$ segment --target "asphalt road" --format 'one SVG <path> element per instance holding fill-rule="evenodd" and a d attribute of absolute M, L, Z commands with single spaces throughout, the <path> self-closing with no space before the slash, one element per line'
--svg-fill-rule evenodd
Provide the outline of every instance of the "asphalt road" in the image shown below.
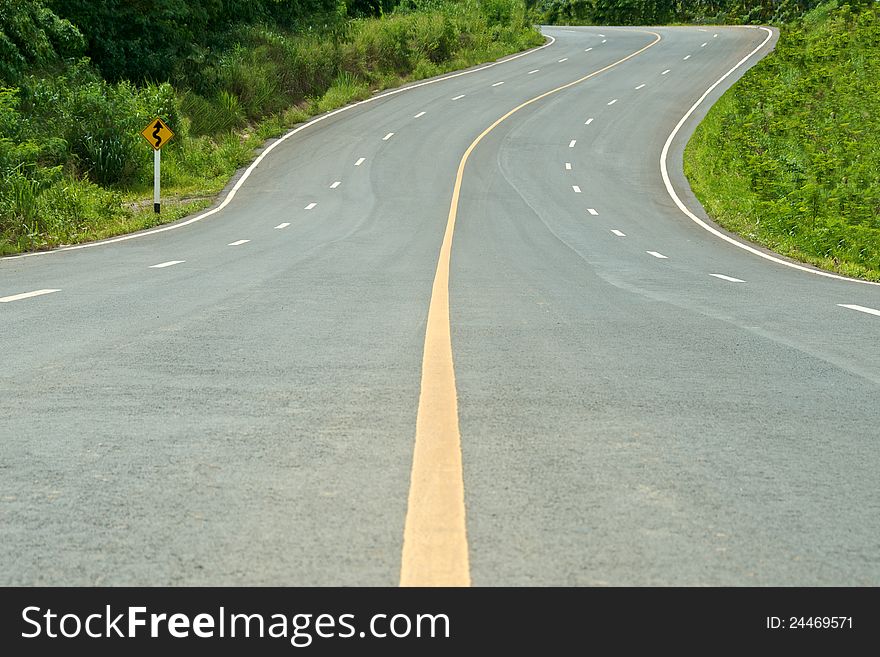
<path fill-rule="evenodd" d="M 0 585 L 395 585 L 400 583 L 406 518 L 458 502 L 410 497 L 419 467 L 462 491 L 467 531 L 449 540 L 464 551 L 464 576 L 477 585 L 880 585 L 880 287 L 822 276 L 765 259 L 725 241 L 688 218 L 673 202 L 660 171 L 660 154 L 672 130 L 699 97 L 769 35 L 760 29 L 732 28 L 546 28 L 554 43 L 516 59 L 372 100 L 309 126 L 273 147 L 223 209 L 194 223 L 124 241 L 0 262 Z M 431 412 L 426 327 L 440 293 L 434 284 L 452 203 L 457 211 L 448 270 L 448 321 L 454 376 L 449 467 L 413 466 L 418 414 Z M 681 176 L 681 148 L 710 103 L 772 46 L 772 40 L 712 92 L 670 143 L 670 182 L 686 206 L 705 219 Z M 519 106 L 475 145 L 459 177 L 461 158 L 485 128 Z M 520 107 L 525 102 L 586 76 L 582 81 Z"/>

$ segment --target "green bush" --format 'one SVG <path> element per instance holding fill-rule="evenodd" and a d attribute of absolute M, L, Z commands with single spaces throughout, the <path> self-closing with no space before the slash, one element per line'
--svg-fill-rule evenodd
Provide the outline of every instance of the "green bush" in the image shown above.
<path fill-rule="evenodd" d="M 60 18 L 37 0 L 0 0 L 0 86 L 16 83 L 26 71 L 53 71 L 67 59 L 76 58 L 82 55 L 85 44 L 83 36 L 73 24 Z"/>

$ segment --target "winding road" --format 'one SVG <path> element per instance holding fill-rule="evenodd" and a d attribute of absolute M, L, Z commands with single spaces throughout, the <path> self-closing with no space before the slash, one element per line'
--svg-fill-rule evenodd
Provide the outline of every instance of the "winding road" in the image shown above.
<path fill-rule="evenodd" d="M 7 585 L 880 585 L 880 286 L 821 274 L 739 241 L 711 223 L 683 180 L 680 155 L 689 135 L 715 99 L 773 46 L 775 31 L 749 27 L 553 28 L 546 46 L 505 60 L 382 94 L 303 126 L 271 145 L 212 211 L 163 228 L 84 247 L 0 260 L 0 583 Z"/>

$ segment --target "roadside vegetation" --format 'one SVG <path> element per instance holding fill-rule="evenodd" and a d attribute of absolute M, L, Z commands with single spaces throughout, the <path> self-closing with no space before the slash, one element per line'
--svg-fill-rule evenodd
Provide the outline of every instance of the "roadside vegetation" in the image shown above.
<path fill-rule="evenodd" d="M 697 129 L 684 153 L 685 172 L 695 193 L 711 217 L 726 228 L 787 256 L 847 275 L 880 281 L 880 88 L 880 7 L 875 3 L 852 7 L 829 1 L 783 29 L 774 53 L 760 62 L 720 99 Z"/>
<path fill-rule="evenodd" d="M 543 23 L 565 25 L 653 25 L 675 23 L 725 24 L 778 23 L 795 19 L 807 11 L 821 4 L 824 0 L 534 0 L 536 9 Z"/>
<path fill-rule="evenodd" d="M 250 161 L 259 145 L 311 116 L 369 96 L 377 90 L 497 58 L 544 42 L 531 24 L 523 0 L 351 0 L 229 0 L 191 4 L 182 0 L 155 0 L 138 4 L 112 0 L 91 3 L 72 0 L 0 0 L 0 255 L 97 239 L 156 225 L 208 206 L 237 169 Z M 163 213 L 158 218 L 152 211 L 152 153 L 138 133 L 155 114 L 161 116 L 177 134 L 162 154 Z"/>

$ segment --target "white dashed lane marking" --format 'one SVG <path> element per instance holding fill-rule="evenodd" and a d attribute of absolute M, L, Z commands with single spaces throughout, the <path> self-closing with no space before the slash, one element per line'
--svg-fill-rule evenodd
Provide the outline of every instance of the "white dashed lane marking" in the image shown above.
<path fill-rule="evenodd" d="M 228 244 L 228 246 L 237 246 L 245 244 L 251 241 L 247 239 L 242 239 Z"/>
<path fill-rule="evenodd" d="M 425 115 L 427 113 L 424 111 L 422 111 L 418 113 L 412 118 L 420 118 L 420 117 Z"/>
<path fill-rule="evenodd" d="M 334 189 L 338 187 L 341 183 L 341 181 L 335 181 L 330 185 L 330 189 Z"/>
<path fill-rule="evenodd" d="M 618 101 L 618 99 L 614 99 L 607 103 L 608 106 L 610 106 L 614 104 Z"/>
<path fill-rule="evenodd" d="M 654 251 L 649 251 L 645 252 L 647 253 L 658 259 L 667 259 L 667 256 L 666 256 L 661 253 Z"/>
<path fill-rule="evenodd" d="M 639 90 L 646 86 L 646 85 L 647 84 L 643 83 L 634 88 L 636 89 L 634 90 Z"/>
<path fill-rule="evenodd" d="M 291 225 L 290 224 L 289 222 L 285 222 L 275 226 L 276 231 L 278 229 L 283 229 Z"/>
<path fill-rule="evenodd" d="M 872 308 L 854 304 L 836 304 L 841 307 L 877 316 L 880 316 L 880 310 Z"/>
<path fill-rule="evenodd" d="M 688 60 L 691 56 L 692 55 L 688 55 L 684 57 L 683 60 Z"/>
<path fill-rule="evenodd" d="M 536 70 L 529 71 L 528 74 L 529 75 L 536 73 L 540 71 L 540 69 L 534 69 Z"/>
<path fill-rule="evenodd" d="M 0 303 L 7 303 L 48 294 L 60 291 L 60 289 L 43 289 L 35 291 L 13 295 L 0 298 Z"/>
<path fill-rule="evenodd" d="M 460 95 L 453 97 L 451 100 L 455 101 L 465 97 L 465 94 L 460 94 Z"/>
<path fill-rule="evenodd" d="M 592 208 L 588 208 L 588 213 L 591 215 L 596 216 L 599 214 L 596 210 Z"/>
<path fill-rule="evenodd" d="M 744 283 L 744 280 L 717 273 L 711 273 L 710 276 L 723 280 L 730 282 L 739 283 Z"/>
<path fill-rule="evenodd" d="M 386 141 L 388 140 L 395 134 L 394 132 L 389 132 L 381 139 Z"/>
<path fill-rule="evenodd" d="M 575 193 L 581 193 L 581 190 L 579 186 L 575 185 L 573 185 L 572 188 Z"/>
<path fill-rule="evenodd" d="M 491 85 L 492 87 L 496 87 L 504 84 L 504 81 L 500 81 Z"/>
<path fill-rule="evenodd" d="M 616 229 L 612 229 L 611 232 L 615 235 L 619 237 L 625 237 L 626 235 L 622 232 L 621 231 Z"/>
<path fill-rule="evenodd" d="M 671 69 L 665 69 L 661 74 L 661 75 L 665 75 L 669 73 Z"/>
<path fill-rule="evenodd" d="M 366 158 L 362 157 L 355 162 L 354 166 L 359 166 L 366 160 L 364 159 Z"/>
<path fill-rule="evenodd" d="M 311 210 L 318 205 L 317 204 L 316 202 L 311 202 L 313 203 L 309 203 L 304 209 L 307 210 Z"/>
<path fill-rule="evenodd" d="M 569 144 L 569 148 L 573 148 L 575 146 L 576 142 L 576 140 L 571 140 Z"/>
<path fill-rule="evenodd" d="M 186 261 L 177 260 L 168 261 L 150 266 L 149 268 L 163 268 L 172 266 L 183 263 Z"/>
<path fill-rule="evenodd" d="M 572 168 L 572 166 L 570 162 L 566 162 L 565 165 L 565 169 L 567 170 L 571 170 Z"/>
<path fill-rule="evenodd" d="M 589 118 L 585 121 L 585 125 L 590 125 L 593 121 L 595 119 L 591 118 Z"/>

